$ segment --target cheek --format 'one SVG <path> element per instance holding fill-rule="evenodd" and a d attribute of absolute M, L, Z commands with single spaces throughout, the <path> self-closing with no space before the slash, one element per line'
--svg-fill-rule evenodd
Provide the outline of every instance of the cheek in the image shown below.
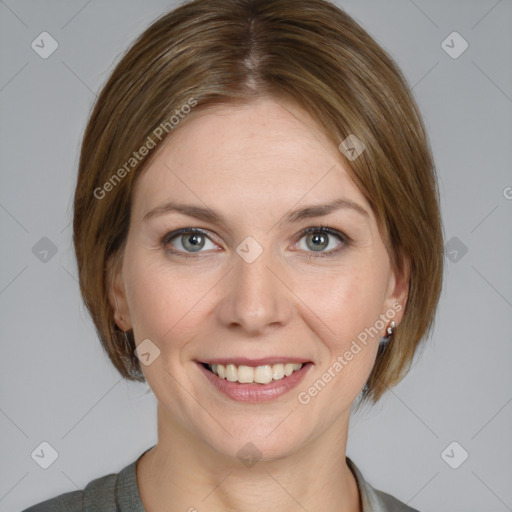
<path fill-rule="evenodd" d="M 172 338 L 176 338 L 176 334 L 185 332 L 201 309 L 201 299 L 204 294 L 208 279 L 202 276 L 186 272 L 171 265 L 163 259 L 161 255 L 154 256 L 142 253 L 134 255 L 127 265 L 127 274 L 129 285 L 127 293 L 131 318 L 137 340 L 148 338 L 155 340 L 162 350 L 166 341 Z"/>
<path fill-rule="evenodd" d="M 360 260 L 355 264 L 340 267 L 334 272 L 327 274 L 318 273 L 302 280 L 298 294 L 306 305 L 303 309 L 303 317 L 310 328 L 322 342 L 323 352 L 321 367 L 326 382 L 334 382 L 332 389 L 341 389 L 342 394 L 349 402 L 357 396 L 366 381 L 374 363 L 380 338 L 383 333 L 379 317 L 383 312 L 382 308 L 387 285 L 386 274 L 375 261 L 366 263 Z"/>
<path fill-rule="evenodd" d="M 297 293 L 309 307 L 302 307 L 302 317 L 319 341 L 319 363 L 316 375 L 300 389 L 297 398 L 300 404 L 306 404 L 312 417 L 321 417 L 326 424 L 334 421 L 341 411 L 348 410 L 364 386 L 374 365 L 380 336 L 376 334 L 370 335 L 368 329 L 373 326 L 381 313 L 384 285 L 379 273 L 360 263 L 340 268 L 328 276 L 318 274 L 302 281 L 301 290 Z"/>
<path fill-rule="evenodd" d="M 306 278 L 302 276 L 296 283 L 297 295 L 301 297 L 307 309 L 312 310 L 308 317 L 318 325 L 325 324 L 320 332 L 326 332 L 329 346 L 342 348 L 348 342 L 367 328 L 374 325 L 382 311 L 387 283 L 384 272 L 380 272 L 376 264 L 360 262 L 356 265 L 341 266 L 334 271 L 324 272 L 309 272 Z"/>

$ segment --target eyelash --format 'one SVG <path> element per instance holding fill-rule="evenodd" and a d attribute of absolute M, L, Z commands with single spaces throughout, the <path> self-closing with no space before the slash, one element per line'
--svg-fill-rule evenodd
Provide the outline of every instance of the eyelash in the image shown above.
<path fill-rule="evenodd" d="M 345 234 L 335 229 L 322 225 L 305 228 L 299 234 L 295 244 L 299 242 L 303 237 L 311 233 L 315 233 L 326 234 L 338 238 L 341 243 L 340 247 L 331 250 L 327 252 L 321 252 L 307 251 L 305 257 L 308 259 L 319 257 L 329 257 L 337 254 L 342 250 L 351 245 L 352 240 Z M 196 254 L 186 252 L 174 249 L 169 249 L 170 242 L 181 235 L 188 234 L 199 234 L 206 237 L 211 240 L 206 231 L 198 228 L 183 228 L 167 233 L 161 240 L 161 242 L 164 247 L 173 254 L 187 258 L 191 258 L 200 257 L 201 251 Z"/>

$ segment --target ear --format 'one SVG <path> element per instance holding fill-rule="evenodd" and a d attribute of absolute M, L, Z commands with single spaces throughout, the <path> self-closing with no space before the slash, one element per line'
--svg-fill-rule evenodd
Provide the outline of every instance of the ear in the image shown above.
<path fill-rule="evenodd" d="M 410 272 L 410 260 L 402 255 L 398 259 L 395 268 L 392 268 L 390 276 L 386 298 L 384 304 L 385 311 L 394 310 L 395 312 L 394 320 L 398 326 L 402 319 L 407 301 L 409 292 Z"/>
<path fill-rule="evenodd" d="M 129 331 L 132 327 L 122 272 L 122 254 L 112 254 L 108 259 L 107 264 L 107 272 L 106 274 L 108 286 L 108 298 L 114 314 L 114 318 L 115 322 L 120 329 L 124 331 Z"/>

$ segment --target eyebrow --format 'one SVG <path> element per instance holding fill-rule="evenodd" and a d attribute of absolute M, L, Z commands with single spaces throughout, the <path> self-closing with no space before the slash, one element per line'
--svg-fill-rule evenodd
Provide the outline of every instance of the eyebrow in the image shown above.
<path fill-rule="evenodd" d="M 370 216 L 367 210 L 357 203 L 347 199 L 341 198 L 325 204 L 309 205 L 292 211 L 285 216 L 278 224 L 285 222 L 290 223 L 298 222 L 304 219 L 309 218 L 324 216 L 340 209 L 346 209 L 351 210 L 369 219 Z M 172 212 L 181 213 L 201 220 L 226 226 L 228 223 L 225 217 L 211 208 L 179 203 L 171 201 L 158 206 L 146 213 L 143 218 L 143 221 Z"/>

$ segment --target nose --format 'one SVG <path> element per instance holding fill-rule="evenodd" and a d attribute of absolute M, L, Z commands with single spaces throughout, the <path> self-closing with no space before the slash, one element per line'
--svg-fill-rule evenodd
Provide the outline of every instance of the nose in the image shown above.
<path fill-rule="evenodd" d="M 286 280 L 282 269 L 272 257 L 271 251 L 265 250 L 256 260 L 249 263 L 237 254 L 233 255 L 233 267 L 226 277 L 222 297 L 217 306 L 217 315 L 220 322 L 226 327 L 231 329 L 238 328 L 240 332 L 248 336 L 263 335 L 268 331 L 279 326 L 283 326 L 290 320 L 292 307 L 291 293 L 285 285 Z"/>

